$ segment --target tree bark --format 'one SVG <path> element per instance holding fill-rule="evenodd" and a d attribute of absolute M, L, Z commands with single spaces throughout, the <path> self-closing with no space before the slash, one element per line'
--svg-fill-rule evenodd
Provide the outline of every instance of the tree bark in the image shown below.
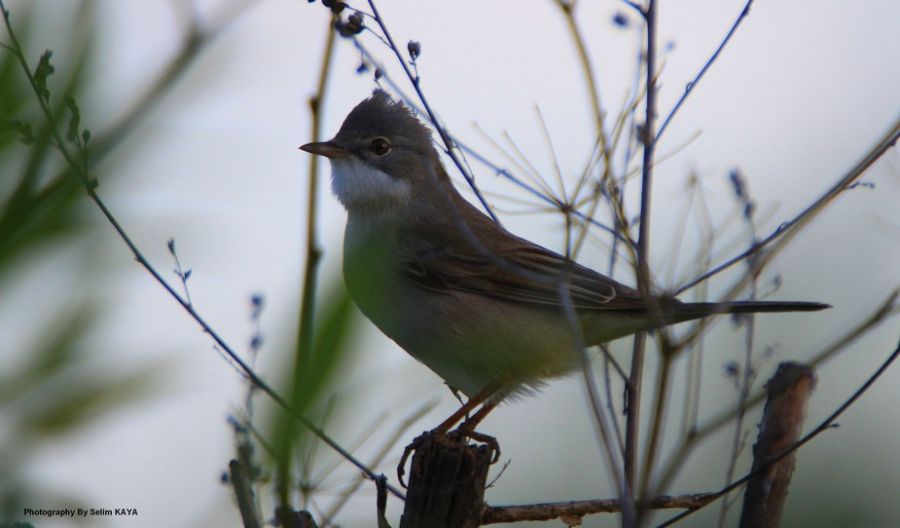
<path fill-rule="evenodd" d="M 494 457 L 494 449 L 487 445 L 470 445 L 467 438 L 456 435 L 434 434 L 427 432 L 414 441 L 416 445 L 411 464 L 410 477 L 404 512 L 401 518 L 400 528 L 475 528 L 479 526 L 484 506 L 484 494 L 488 470 Z"/>
<path fill-rule="evenodd" d="M 786 362 L 780 364 L 775 374 L 766 385 L 768 395 L 757 441 L 753 450 L 754 458 L 751 477 L 745 490 L 743 508 L 740 523 L 740 528 L 773 528 L 779 526 L 795 463 L 796 450 L 773 463 L 771 461 L 793 445 L 799 438 L 806 415 L 806 410 L 810 395 L 816 384 L 816 378 L 812 368 L 798 363 Z"/>

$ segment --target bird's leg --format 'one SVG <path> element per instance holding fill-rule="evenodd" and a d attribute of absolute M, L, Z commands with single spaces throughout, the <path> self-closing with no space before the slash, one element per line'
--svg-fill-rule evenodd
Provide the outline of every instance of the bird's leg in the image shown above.
<path fill-rule="evenodd" d="M 474 431 L 483 419 L 499 404 L 495 401 L 486 401 L 478 411 L 473 415 L 464 420 L 460 425 L 457 430 L 462 431 Z"/>
<path fill-rule="evenodd" d="M 498 391 L 498 386 L 492 384 L 483 389 L 470 398 L 455 412 L 438 426 L 432 430 L 432 433 L 445 433 L 456 424 L 462 420 L 477 406 L 485 402 L 487 399 Z M 464 423 L 466 423 L 482 413 L 484 406 L 478 412 L 470 418 L 466 419 Z M 474 426 L 483 419 L 483 415 L 473 425 L 472 429 L 474 430 Z M 497 405 L 494 404 L 490 406 L 492 408 Z M 485 407 L 489 404 L 485 403 Z"/>
<path fill-rule="evenodd" d="M 499 385 L 491 384 L 486 387 L 471 397 L 455 412 L 434 429 L 427 431 L 413 440 L 411 444 L 406 446 L 400 460 L 397 470 L 398 477 L 402 486 L 406 487 L 403 481 L 404 468 L 409 455 L 421 445 L 426 438 L 446 435 L 450 428 L 465 418 L 460 427 L 453 433 L 486 443 L 495 450 L 494 462 L 499 456 L 499 446 L 494 438 L 474 431 L 475 426 L 498 404 L 486 400 L 499 391 Z M 472 417 L 466 418 L 471 411 L 480 404 L 484 404 Z"/>
<path fill-rule="evenodd" d="M 450 434 L 466 437 L 486 444 L 493 451 L 492 464 L 498 461 L 500 457 L 500 448 L 496 438 L 482 433 L 478 433 L 475 429 L 478 425 L 497 405 L 498 401 L 486 401 L 482 406 L 475 414 L 463 421 L 458 428 Z"/>

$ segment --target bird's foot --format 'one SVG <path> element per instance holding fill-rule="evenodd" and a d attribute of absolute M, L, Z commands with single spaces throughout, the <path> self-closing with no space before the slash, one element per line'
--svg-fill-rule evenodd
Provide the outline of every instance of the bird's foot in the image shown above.
<path fill-rule="evenodd" d="M 484 444 L 492 451 L 491 465 L 499 461 L 501 452 L 499 444 L 495 437 L 467 428 L 464 422 L 460 427 L 446 434 L 453 439 L 463 439 L 467 438 Z"/>
<path fill-rule="evenodd" d="M 404 488 L 408 488 L 403 478 L 405 474 L 405 468 L 406 462 L 411 453 L 417 450 L 430 441 L 435 434 L 435 431 L 425 431 L 405 447 L 397 468 L 397 474 L 400 485 Z"/>

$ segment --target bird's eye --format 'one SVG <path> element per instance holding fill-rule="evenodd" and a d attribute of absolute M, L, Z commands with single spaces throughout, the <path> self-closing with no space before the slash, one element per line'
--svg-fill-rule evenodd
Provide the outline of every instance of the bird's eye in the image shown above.
<path fill-rule="evenodd" d="M 391 151 L 392 147 L 391 143 L 387 138 L 378 136 L 370 141 L 369 147 L 369 151 L 376 156 L 380 157 L 386 155 Z"/>

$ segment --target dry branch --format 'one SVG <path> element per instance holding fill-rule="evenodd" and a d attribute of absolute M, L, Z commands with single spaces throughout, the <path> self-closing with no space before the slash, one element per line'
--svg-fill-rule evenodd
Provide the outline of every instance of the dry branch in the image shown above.
<path fill-rule="evenodd" d="M 596 499 L 594 500 L 568 501 L 512 506 L 486 507 L 482 515 L 482 525 L 514 522 L 551 520 L 556 518 L 565 519 L 579 518 L 592 514 L 621 512 L 623 503 L 617 499 Z M 657 497 L 645 505 L 649 509 L 690 508 L 698 508 L 716 499 L 719 495 L 715 493 L 698 494 L 675 496 L 663 496 Z"/>
<path fill-rule="evenodd" d="M 760 527 L 775 527 L 779 525 L 795 465 L 796 450 L 774 463 L 769 462 L 795 444 L 799 437 L 805 420 L 808 401 L 816 382 L 814 371 L 806 365 L 790 362 L 780 363 L 776 372 L 766 385 L 768 397 L 757 441 L 754 447 L 753 475 L 747 485 L 740 524 L 741 528 Z"/>

